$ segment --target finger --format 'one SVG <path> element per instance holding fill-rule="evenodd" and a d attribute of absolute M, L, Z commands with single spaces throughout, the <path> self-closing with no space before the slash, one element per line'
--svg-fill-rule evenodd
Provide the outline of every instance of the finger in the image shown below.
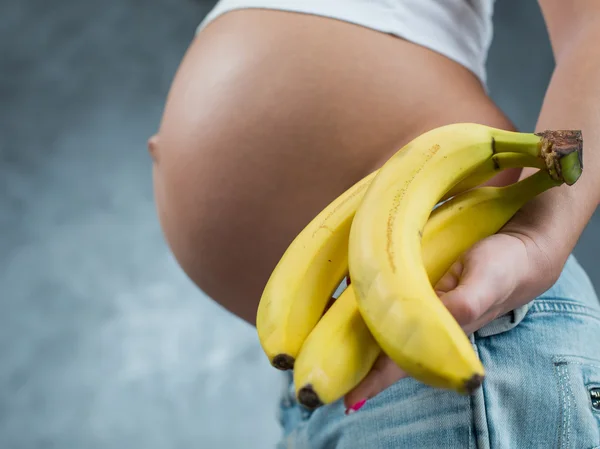
<path fill-rule="evenodd" d="M 347 393 L 344 399 L 344 403 L 347 409 L 360 402 L 372 398 L 385 389 L 401 379 L 408 376 L 388 357 L 383 352 L 376 361 L 369 373 L 354 389 Z"/>
<path fill-rule="evenodd" d="M 467 322 L 463 319 L 460 320 L 466 322 L 462 323 L 457 319 L 461 327 L 466 334 L 470 335 L 477 331 L 498 317 L 502 312 L 502 308 L 494 307 L 482 313 L 479 312 L 480 316 L 473 321 Z M 463 317 L 468 313 L 463 310 L 457 311 L 461 307 L 454 304 L 448 305 L 448 301 L 454 301 L 451 299 L 445 298 L 446 294 L 442 294 L 441 299 L 444 304 L 450 311 L 453 316 L 457 315 Z M 469 313 L 475 313 L 473 310 Z"/>
<path fill-rule="evenodd" d="M 482 328 L 489 323 L 495 319 L 501 314 L 499 309 L 495 308 L 483 314 L 481 318 L 467 325 L 463 326 L 463 329 L 467 335 L 472 334 Z"/>
<path fill-rule="evenodd" d="M 462 273 L 464 266 L 461 258 L 451 266 L 445 274 L 437 283 L 435 287 L 436 293 L 440 295 L 456 288 L 459 284 Z"/>
<path fill-rule="evenodd" d="M 356 411 L 362 407 L 366 401 L 374 397 L 398 381 L 408 376 L 405 372 L 398 367 L 388 356 L 382 353 L 377 360 L 369 373 L 356 387 L 346 394 L 344 398 L 344 404 L 346 408 L 346 414 Z M 473 323 L 465 328 L 465 332 L 469 334 L 475 331 L 488 322 L 493 320 L 499 313 L 495 311 L 488 311 L 480 320 Z"/>
<path fill-rule="evenodd" d="M 503 243 L 501 239 L 482 240 L 481 244 L 475 246 L 456 262 L 452 266 L 436 286 L 436 291 L 441 292 L 440 298 L 445 305 L 461 326 L 465 327 L 480 321 L 491 312 L 498 311 L 514 289 L 514 268 L 511 263 L 514 259 L 514 253 L 505 257 L 505 251 L 499 243 Z"/>

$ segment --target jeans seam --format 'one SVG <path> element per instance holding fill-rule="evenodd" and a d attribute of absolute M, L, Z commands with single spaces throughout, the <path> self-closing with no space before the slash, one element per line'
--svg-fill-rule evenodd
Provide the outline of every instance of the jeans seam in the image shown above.
<path fill-rule="evenodd" d="M 580 362 L 575 360 L 571 360 L 570 361 L 568 357 L 563 357 L 556 360 L 558 360 L 564 359 L 563 363 L 567 363 L 571 365 L 576 365 L 589 367 L 598 368 L 600 369 L 600 365 L 592 362 L 588 363 Z"/>
<path fill-rule="evenodd" d="M 569 301 L 558 299 L 553 300 L 549 299 L 540 300 L 538 299 L 533 302 L 528 312 L 529 313 L 560 312 L 589 317 L 600 321 L 600 310 L 596 310 L 581 304 L 575 304 Z"/>
<path fill-rule="evenodd" d="M 573 394 L 572 385 L 568 369 L 566 365 L 564 370 L 565 374 L 566 389 L 568 396 L 568 409 L 569 417 L 568 422 L 569 424 L 567 430 L 567 447 L 570 447 L 570 440 L 571 432 L 570 434 L 571 426 L 571 418 L 573 415 L 572 408 L 576 408 L 576 403 Z M 575 409 L 575 417 L 576 415 L 576 411 Z"/>
<path fill-rule="evenodd" d="M 571 425 L 572 407 L 576 407 L 576 403 L 574 399 L 571 380 L 568 369 L 569 363 L 565 361 L 556 361 L 554 365 L 561 405 L 560 409 L 559 430 L 558 438 L 559 436 L 559 448 L 570 448 L 570 431 Z"/>
<path fill-rule="evenodd" d="M 578 356 L 560 355 L 562 356 L 554 356 L 554 363 L 556 369 L 558 366 L 565 367 L 567 374 L 567 379 L 569 383 L 569 387 L 571 390 L 571 395 L 573 395 L 571 378 L 568 374 L 568 366 L 576 365 L 577 366 L 594 368 L 600 370 L 600 364 L 591 359 L 585 358 Z M 589 393 L 594 388 L 600 388 L 600 382 L 596 380 L 588 380 L 583 382 L 584 387 Z M 592 409 L 592 414 L 598 414 L 600 412 Z"/>
<path fill-rule="evenodd" d="M 471 422 L 472 426 L 469 430 L 468 447 L 470 449 L 477 449 L 476 446 L 477 442 L 475 425 L 475 418 L 474 420 L 475 413 L 474 409 L 473 400 L 469 400 L 469 407 L 471 415 Z"/>
<path fill-rule="evenodd" d="M 559 402 L 560 403 L 559 410 L 560 416 L 559 414 L 558 439 L 558 449 L 562 449 L 563 445 L 562 442 L 563 438 L 563 434 L 565 426 L 564 422 L 565 420 L 564 399 L 564 388 L 562 384 L 560 379 L 560 375 L 558 365 L 555 364 L 554 369 L 556 377 L 557 388 L 560 399 Z"/>
<path fill-rule="evenodd" d="M 491 448 L 491 442 L 490 425 L 486 405 L 487 403 L 485 395 L 485 381 L 478 390 L 471 398 L 469 403 L 470 405 L 472 416 L 473 435 L 474 437 L 475 449 L 487 449 Z M 479 359 L 481 359 L 481 356 L 477 341 L 481 338 L 473 335 L 473 345 Z M 485 447 L 480 444 L 482 431 L 484 431 L 487 438 Z M 484 415 L 484 419 L 478 420 L 475 418 L 480 411 Z M 485 427 L 485 429 L 478 428 L 478 424 Z"/>

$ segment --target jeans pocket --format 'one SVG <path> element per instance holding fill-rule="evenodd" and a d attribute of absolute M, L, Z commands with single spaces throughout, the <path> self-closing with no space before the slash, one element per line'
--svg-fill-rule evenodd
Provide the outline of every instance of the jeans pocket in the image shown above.
<path fill-rule="evenodd" d="M 559 411 L 560 415 L 557 425 L 556 439 L 558 448 L 563 449 L 571 448 L 596 449 L 600 447 L 600 361 L 577 356 L 563 355 L 554 357 L 553 361 L 556 384 L 560 401 Z"/>
<path fill-rule="evenodd" d="M 477 331 L 476 335 L 479 337 L 487 337 L 506 332 L 516 327 L 526 316 L 531 306 L 531 302 L 525 305 L 513 310 L 508 313 L 501 316 L 492 321 Z"/>

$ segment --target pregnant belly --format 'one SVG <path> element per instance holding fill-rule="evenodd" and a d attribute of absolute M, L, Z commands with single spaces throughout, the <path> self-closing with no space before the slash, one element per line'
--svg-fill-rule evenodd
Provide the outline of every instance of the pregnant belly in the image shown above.
<path fill-rule="evenodd" d="M 376 168 L 405 143 L 430 128 L 453 122 L 477 122 L 510 129 L 510 123 L 488 98 L 475 76 L 458 64 L 430 50 L 384 34 L 342 22 L 299 14 L 245 10 L 226 14 L 207 27 L 190 46 L 171 87 L 159 131 L 151 141 L 155 193 L 161 224 L 168 242 L 181 267 L 198 286 L 226 308 L 253 324 L 259 298 L 268 276 L 292 239 L 321 209 L 351 185 Z"/>

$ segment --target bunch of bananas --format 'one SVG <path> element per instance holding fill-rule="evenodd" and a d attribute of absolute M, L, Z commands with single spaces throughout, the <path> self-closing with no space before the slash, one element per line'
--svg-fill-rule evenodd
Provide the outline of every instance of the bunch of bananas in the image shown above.
<path fill-rule="evenodd" d="M 282 370 L 293 369 L 297 400 L 310 409 L 340 399 L 365 377 L 382 351 L 410 376 L 428 385 L 468 394 L 479 387 L 484 377 L 484 369 L 467 336 L 437 296 L 433 287 L 454 261 L 478 241 L 499 231 L 525 203 L 544 191 L 562 184 L 573 185 L 583 172 L 581 131 L 512 132 L 477 124 L 461 123 L 436 128 L 421 135 L 403 147 L 377 171 L 370 174 L 343 193 L 316 216 L 291 243 L 275 268 L 263 292 L 257 314 L 257 332 L 263 349 L 273 366 Z M 534 167 L 540 169 L 529 177 L 505 187 L 486 187 L 480 186 L 500 171 L 511 167 Z M 349 284 L 331 305 L 330 300 L 346 277 Z"/>

